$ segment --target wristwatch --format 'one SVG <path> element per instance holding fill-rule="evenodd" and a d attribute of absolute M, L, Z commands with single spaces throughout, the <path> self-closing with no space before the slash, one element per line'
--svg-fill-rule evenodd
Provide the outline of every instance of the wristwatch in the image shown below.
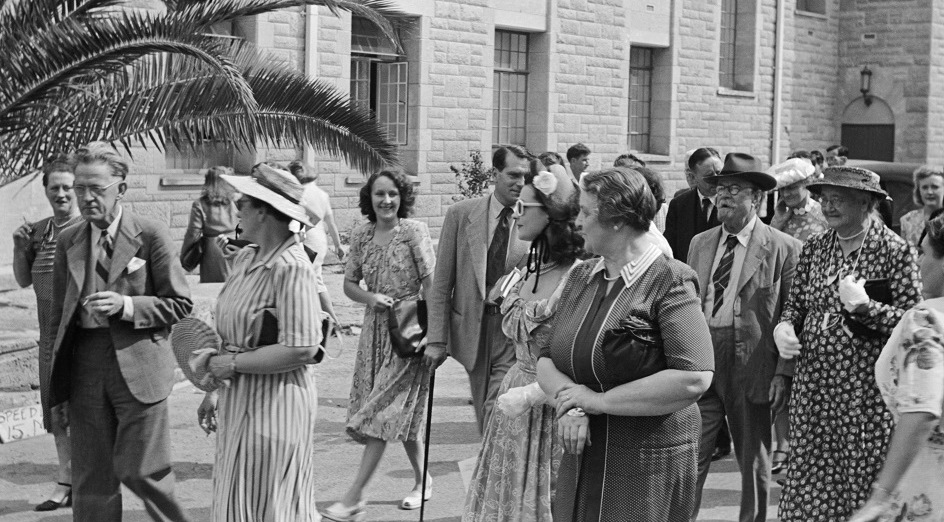
<path fill-rule="evenodd" d="M 586 415 L 585 411 L 581 408 L 577 407 L 573 407 L 565 413 L 569 416 L 576 417 L 583 417 Z"/>

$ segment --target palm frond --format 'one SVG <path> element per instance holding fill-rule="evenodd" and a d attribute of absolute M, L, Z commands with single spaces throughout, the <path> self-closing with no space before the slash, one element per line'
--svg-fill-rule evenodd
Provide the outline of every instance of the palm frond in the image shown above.
<path fill-rule="evenodd" d="M 87 83 L 106 77 L 120 78 L 137 59 L 156 53 L 166 53 L 186 56 L 201 62 L 225 79 L 233 90 L 242 100 L 247 111 L 256 108 L 250 88 L 239 71 L 226 55 L 228 49 L 216 38 L 200 33 L 194 34 L 194 26 L 182 24 L 170 17 L 152 17 L 135 13 L 124 13 L 110 20 L 80 23 L 69 19 L 44 32 L 28 46 L 24 46 L 7 53 L 0 53 L 0 71 L 4 71 L 9 80 L 0 84 L 0 134 L 13 131 L 31 124 L 33 109 L 61 98 L 63 91 L 74 87 L 74 82 Z"/>

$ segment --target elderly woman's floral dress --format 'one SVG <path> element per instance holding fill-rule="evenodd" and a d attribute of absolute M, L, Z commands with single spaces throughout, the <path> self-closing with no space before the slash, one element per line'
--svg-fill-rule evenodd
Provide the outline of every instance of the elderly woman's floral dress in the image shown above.
<path fill-rule="evenodd" d="M 536 521 L 551 521 L 551 503 L 557 472 L 563 452 L 556 431 L 556 418 L 554 408 L 541 404 L 516 417 L 510 417 L 496 407 L 486 428 L 482 446 L 466 498 L 463 522 Z M 539 353 L 536 337 L 549 334 L 549 324 L 565 282 L 566 276 L 549 299 L 526 301 L 519 295 L 521 284 L 531 284 L 521 279 L 501 304 L 503 333 L 515 344 L 516 362 L 504 377 L 499 390 L 500 396 L 512 388 L 526 386 L 537 382 L 536 365 Z"/>
<path fill-rule="evenodd" d="M 777 205 L 775 213 L 770 226 L 785 233 L 798 240 L 804 242 L 814 235 L 824 232 L 829 228 L 819 203 L 810 197 L 804 207 L 796 209 L 788 208 L 782 200 Z"/>
<path fill-rule="evenodd" d="M 394 352 L 389 335 L 387 312 L 377 313 L 368 307 L 365 312 L 356 358 L 348 412 L 347 433 L 358 442 L 365 442 L 367 437 L 390 441 L 409 441 L 422 440 L 429 379 L 429 372 L 422 358 L 403 359 Z M 424 223 L 403 218 L 394 229 L 392 238 L 387 244 L 381 245 L 374 242 L 375 224 L 368 222 L 356 228 L 352 235 L 345 275 L 346 280 L 358 284 L 362 279 L 370 292 L 383 294 L 398 299 L 418 299 L 422 280 L 434 272 L 435 256 L 427 227 Z"/>
<path fill-rule="evenodd" d="M 872 220 L 860 249 L 843 256 L 834 230 L 813 237 L 805 243 L 782 320 L 793 324 L 802 345 L 802 352 L 797 358 L 790 404 L 791 458 L 779 508 L 781 522 L 845 521 L 869 496 L 871 486 L 883 464 L 892 426 L 892 418 L 883 400 L 874 376 L 875 363 L 884 345 L 904 313 L 919 301 L 921 286 L 914 247 L 879 222 Z M 890 305 L 871 299 L 866 313 L 845 317 L 838 292 L 838 280 L 848 274 L 871 280 L 887 279 Z M 852 333 L 863 326 L 871 329 L 866 333 Z"/>
<path fill-rule="evenodd" d="M 897 422 L 902 413 L 927 413 L 933 415 L 938 421 L 930 437 L 919 451 L 912 464 L 899 483 L 893 495 L 894 500 L 881 522 L 902 520 L 937 522 L 944 521 L 944 430 L 940 424 L 944 405 L 944 319 L 944 298 L 923 303 L 906 314 L 885 347 L 876 365 L 876 380 L 888 407 Z"/>

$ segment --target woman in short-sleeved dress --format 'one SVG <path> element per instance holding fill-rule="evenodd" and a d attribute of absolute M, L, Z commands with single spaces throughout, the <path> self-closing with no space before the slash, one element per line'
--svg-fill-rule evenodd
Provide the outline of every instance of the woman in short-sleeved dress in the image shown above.
<path fill-rule="evenodd" d="M 394 352 L 389 336 L 386 313 L 377 313 L 369 309 L 365 313 L 357 353 L 346 428 L 349 435 L 356 440 L 363 441 L 365 436 L 390 441 L 407 441 L 422 440 L 425 427 L 424 423 L 429 374 L 421 359 L 403 359 Z M 375 223 L 366 223 L 356 229 L 352 235 L 345 276 L 348 281 L 365 281 L 368 291 L 393 296 L 397 299 L 418 299 L 422 279 L 433 272 L 436 261 L 426 224 L 408 219 L 401 219 L 393 238 L 387 245 L 382 246 L 372 242 Z"/>

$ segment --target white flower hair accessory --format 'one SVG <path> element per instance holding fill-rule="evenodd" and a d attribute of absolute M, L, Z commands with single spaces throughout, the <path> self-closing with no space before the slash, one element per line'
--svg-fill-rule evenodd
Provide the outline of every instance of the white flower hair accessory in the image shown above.
<path fill-rule="evenodd" d="M 532 181 L 533 186 L 544 194 L 548 196 L 552 194 L 556 191 L 558 185 L 558 181 L 556 176 L 550 172 L 545 170 L 540 172 Z"/>

